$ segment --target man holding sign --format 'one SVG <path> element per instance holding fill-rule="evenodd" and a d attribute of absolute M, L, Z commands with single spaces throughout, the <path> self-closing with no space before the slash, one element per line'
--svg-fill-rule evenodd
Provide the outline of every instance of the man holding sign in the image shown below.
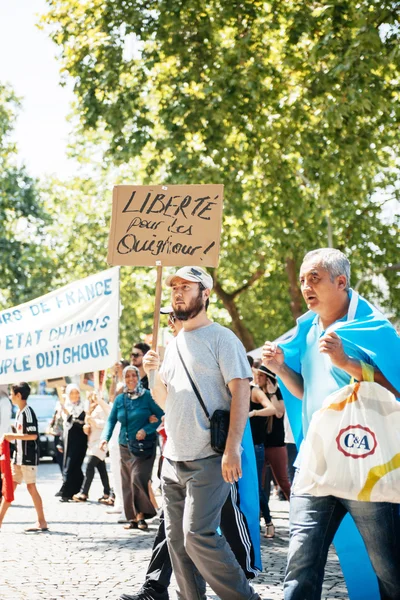
<path fill-rule="evenodd" d="M 182 321 L 183 329 L 168 346 L 161 372 L 157 373 L 153 394 L 166 413 L 166 430 L 168 438 L 164 452 L 163 479 L 167 540 L 180 597 L 189 600 L 193 598 L 206 598 L 204 588 L 194 574 L 193 564 L 221 600 L 260 600 L 258 594 L 252 589 L 225 538 L 218 533 L 222 508 L 231 489 L 242 475 L 241 444 L 246 435 L 251 373 L 243 346 L 233 332 L 211 321 L 207 316 L 206 311 L 213 282 L 211 276 L 200 267 L 182 267 L 176 274 L 167 278 L 166 283 L 172 290 L 172 306 L 176 317 Z M 200 403 L 199 393 L 210 415 L 217 409 L 230 411 L 230 425 L 224 454 L 219 454 L 211 447 L 210 424 Z M 159 355 L 154 351 L 149 351 L 143 359 L 146 372 L 159 368 Z"/>

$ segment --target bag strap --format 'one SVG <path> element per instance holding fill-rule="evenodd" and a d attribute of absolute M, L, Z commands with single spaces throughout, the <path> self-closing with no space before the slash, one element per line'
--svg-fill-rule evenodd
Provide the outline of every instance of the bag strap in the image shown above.
<path fill-rule="evenodd" d="M 126 439 L 129 443 L 128 428 L 128 413 L 126 403 L 126 399 L 125 394 L 124 392 L 123 397 L 124 404 L 126 423 Z"/>
<path fill-rule="evenodd" d="M 178 344 L 178 340 L 176 340 L 176 345 L 178 354 L 186 373 L 195 394 L 207 418 L 210 420 L 210 416 L 208 411 L 195 384 L 187 368 L 180 351 Z"/>

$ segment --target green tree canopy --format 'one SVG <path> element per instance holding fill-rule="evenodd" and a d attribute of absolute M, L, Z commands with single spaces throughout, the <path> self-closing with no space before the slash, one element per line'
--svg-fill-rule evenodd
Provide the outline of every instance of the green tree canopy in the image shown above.
<path fill-rule="evenodd" d="M 257 0 L 93 0 L 88 4 L 68 0 L 48 0 L 49 12 L 45 20 L 54 41 L 59 45 L 64 74 L 74 79 L 80 128 L 102 147 L 105 162 L 128 165 L 137 183 L 225 183 L 225 203 L 221 266 L 214 273 L 217 296 L 229 312 L 233 326 L 248 348 L 282 332 L 303 309 L 296 276 L 303 253 L 313 248 L 332 244 L 350 255 L 355 281 L 374 269 L 383 273 L 389 292 L 382 300 L 390 311 L 399 314 L 398 275 L 392 265 L 398 262 L 398 214 L 388 223 L 381 218 L 383 204 L 390 198 L 398 199 L 399 114 L 399 85 L 400 81 L 398 3 L 393 1 L 345 0 L 329 4 L 299 0 L 261 2 Z M 375 279 L 365 280 L 361 291 L 373 296 L 380 292 Z"/>
<path fill-rule="evenodd" d="M 19 166 L 17 150 L 12 140 L 12 134 L 19 103 L 10 87 L 0 84 L 0 258 L 0 306 L 4 307 L 16 304 L 47 292 L 51 276 L 51 262 L 42 230 L 48 221 L 37 190 L 36 182 L 28 175 L 24 166 Z"/>

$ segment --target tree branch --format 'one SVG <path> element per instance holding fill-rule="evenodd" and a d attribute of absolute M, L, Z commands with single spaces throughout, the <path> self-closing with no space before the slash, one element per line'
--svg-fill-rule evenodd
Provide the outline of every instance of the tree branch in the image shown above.
<path fill-rule="evenodd" d="M 397 264 L 390 264 L 385 266 L 378 269 L 374 269 L 374 271 L 366 274 L 361 277 L 357 282 L 354 288 L 355 291 L 358 291 L 362 283 L 377 274 L 387 271 L 400 271 L 400 263 L 395 263 Z"/>
<path fill-rule="evenodd" d="M 264 275 L 266 270 L 265 266 L 262 266 L 257 269 L 244 285 L 243 285 L 239 288 L 233 292 L 231 294 L 232 298 L 234 298 L 241 294 L 244 291 L 250 287 L 259 279 Z"/>

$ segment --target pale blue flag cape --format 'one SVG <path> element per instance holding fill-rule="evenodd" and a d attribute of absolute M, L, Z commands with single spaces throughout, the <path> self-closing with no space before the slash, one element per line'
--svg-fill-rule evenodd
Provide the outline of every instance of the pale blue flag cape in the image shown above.
<path fill-rule="evenodd" d="M 357 346 L 364 351 L 395 389 L 400 390 L 400 338 L 387 318 L 377 309 L 351 289 L 349 293 L 352 303 L 356 305 L 354 319 L 339 322 L 328 329 L 334 331 L 341 338 L 344 350 L 347 354 L 352 355 L 352 347 Z M 346 515 L 335 537 L 334 542 L 346 582 L 350 600 L 375 600 L 380 597 L 377 579 L 372 567 L 363 541 L 350 515 Z M 316 315 L 313 311 L 309 311 L 297 320 L 297 328 L 292 338 L 279 344 L 285 355 L 285 363 L 296 372 L 301 373 L 300 349 L 304 346 L 307 334 Z M 283 383 L 279 381 L 292 431 L 298 448 L 303 438 L 302 427 L 302 401 L 294 397 L 286 388 Z"/>
<path fill-rule="evenodd" d="M 244 431 L 242 442 L 242 453 L 241 457 L 242 465 L 242 477 L 235 483 L 231 485 L 230 501 L 225 504 L 222 510 L 230 512 L 230 517 L 235 523 L 231 532 L 224 530 L 225 536 L 248 579 L 254 579 L 262 570 L 260 539 L 260 518 L 259 497 L 258 478 L 253 440 L 249 420 L 248 418 Z"/>
<path fill-rule="evenodd" d="M 254 446 L 249 420 L 247 421 L 242 440 L 242 476 L 236 485 L 237 489 L 237 496 L 240 503 L 240 508 L 246 520 L 250 539 L 250 560 L 246 571 L 252 571 L 256 576 L 262 569 L 260 541 L 260 527 L 258 491 L 258 477 L 255 457 Z"/>

